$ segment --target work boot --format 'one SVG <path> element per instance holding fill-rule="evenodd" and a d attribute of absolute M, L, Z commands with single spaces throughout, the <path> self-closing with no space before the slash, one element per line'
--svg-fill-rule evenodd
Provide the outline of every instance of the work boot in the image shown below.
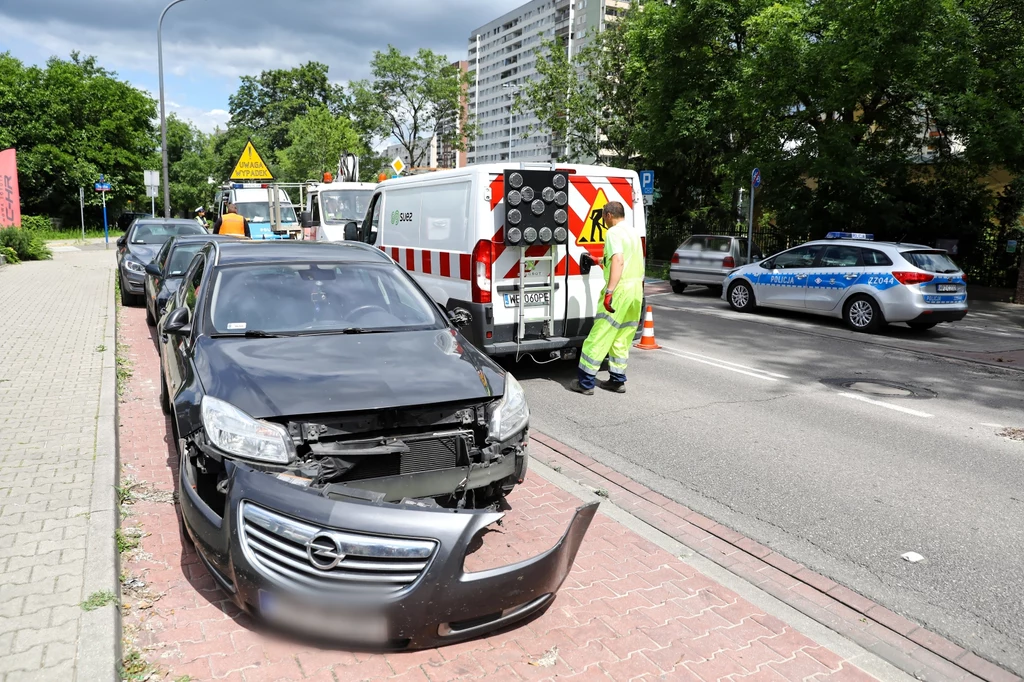
<path fill-rule="evenodd" d="M 570 383 L 569 388 L 570 390 L 584 395 L 590 396 L 594 395 L 594 388 L 585 388 L 581 386 L 578 380 L 574 380 Z"/>
<path fill-rule="evenodd" d="M 617 393 L 625 393 L 626 391 L 625 383 L 611 380 L 602 380 L 597 383 L 599 387 L 604 390 Z"/>

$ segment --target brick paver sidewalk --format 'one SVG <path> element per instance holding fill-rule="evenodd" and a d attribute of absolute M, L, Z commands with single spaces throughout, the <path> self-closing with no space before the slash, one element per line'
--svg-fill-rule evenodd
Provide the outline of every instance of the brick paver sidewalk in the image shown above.
<path fill-rule="evenodd" d="M 8 265 L 0 269 L 0 553 L 0 680 L 21 682 L 27 680 L 110 680 L 114 675 L 117 646 L 116 615 L 112 591 L 116 589 L 114 541 L 114 414 L 113 378 L 114 256 L 112 250 L 57 253 L 53 261 Z M 107 605 L 88 612 L 79 606 L 91 593 L 106 590 Z"/>
<path fill-rule="evenodd" d="M 526 679 L 591 680 L 873 680 L 843 659 L 599 512 L 582 546 L 574 568 L 551 608 L 538 618 L 491 637 L 439 649 L 416 652 L 365 654 L 318 648 L 267 633 L 228 601 L 189 547 L 183 546 L 172 497 L 175 459 L 158 401 L 158 355 L 141 309 L 123 309 L 119 334 L 129 347 L 135 373 L 121 409 L 120 445 L 124 476 L 137 482 L 124 524 L 127 535 L 141 535 L 140 545 L 122 561 L 126 584 L 124 619 L 126 634 L 141 655 L 167 679 L 256 681 L 261 680 L 319 680 L 341 682 L 361 680 L 436 681 L 458 679 L 516 680 Z M 484 547 L 466 561 L 469 569 L 510 563 L 550 547 L 563 530 L 579 500 L 534 473 L 515 492 L 501 532 L 488 534 Z"/>

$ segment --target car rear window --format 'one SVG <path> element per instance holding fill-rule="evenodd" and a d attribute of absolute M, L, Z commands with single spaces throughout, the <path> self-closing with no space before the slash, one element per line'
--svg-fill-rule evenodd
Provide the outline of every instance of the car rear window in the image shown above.
<path fill-rule="evenodd" d="M 927 251 L 912 251 L 902 252 L 901 256 L 911 264 L 923 270 L 930 272 L 947 274 L 959 272 L 960 268 L 949 257 L 945 251 L 937 250 L 929 250 Z"/>
<path fill-rule="evenodd" d="M 890 258 L 884 253 L 880 251 L 869 249 L 862 249 L 862 258 L 865 266 L 889 266 L 893 264 Z"/>
<path fill-rule="evenodd" d="M 696 236 L 688 238 L 679 248 L 683 250 L 708 251 L 727 253 L 730 251 L 732 238 L 726 237 L 703 236 Z"/>

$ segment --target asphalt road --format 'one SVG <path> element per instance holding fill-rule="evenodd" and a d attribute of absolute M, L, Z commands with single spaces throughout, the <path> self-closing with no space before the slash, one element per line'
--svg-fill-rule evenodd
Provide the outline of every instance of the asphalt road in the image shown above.
<path fill-rule="evenodd" d="M 576 372 L 571 362 L 539 366 L 523 362 L 512 369 L 528 390 L 534 426 L 671 498 L 749 536 L 1018 673 L 1024 673 L 1024 445 L 1001 434 L 1006 427 L 1024 428 L 1024 373 L 953 358 L 974 356 L 994 362 L 1024 348 L 1024 316 L 998 310 L 972 313 L 962 324 L 922 333 L 896 326 L 873 338 L 847 331 L 840 323 L 794 314 L 740 315 L 699 287 L 682 295 L 648 293 L 655 312 L 657 339 L 664 350 L 631 353 L 627 395 L 578 396 L 565 388 Z M 853 382 L 894 382 L 914 394 L 907 396 L 862 391 L 842 385 Z M 913 565 L 899 558 L 910 550 L 924 555 L 925 561 Z"/>

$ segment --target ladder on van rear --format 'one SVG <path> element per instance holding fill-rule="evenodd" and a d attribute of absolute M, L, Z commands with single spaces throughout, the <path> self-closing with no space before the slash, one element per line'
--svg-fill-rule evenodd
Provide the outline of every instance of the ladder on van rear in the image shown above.
<path fill-rule="evenodd" d="M 556 278 L 556 270 L 558 262 L 558 244 L 551 244 L 543 256 L 527 256 L 527 251 L 530 247 L 519 247 L 518 288 L 518 329 L 517 338 L 520 342 L 525 338 L 527 321 L 525 316 L 527 288 L 525 282 L 528 262 L 549 264 L 547 271 L 547 276 L 541 286 L 531 285 L 529 293 L 544 293 L 546 301 L 543 306 L 545 313 L 543 318 L 532 317 L 530 323 L 543 322 L 541 334 L 545 337 L 555 336 Z"/>

